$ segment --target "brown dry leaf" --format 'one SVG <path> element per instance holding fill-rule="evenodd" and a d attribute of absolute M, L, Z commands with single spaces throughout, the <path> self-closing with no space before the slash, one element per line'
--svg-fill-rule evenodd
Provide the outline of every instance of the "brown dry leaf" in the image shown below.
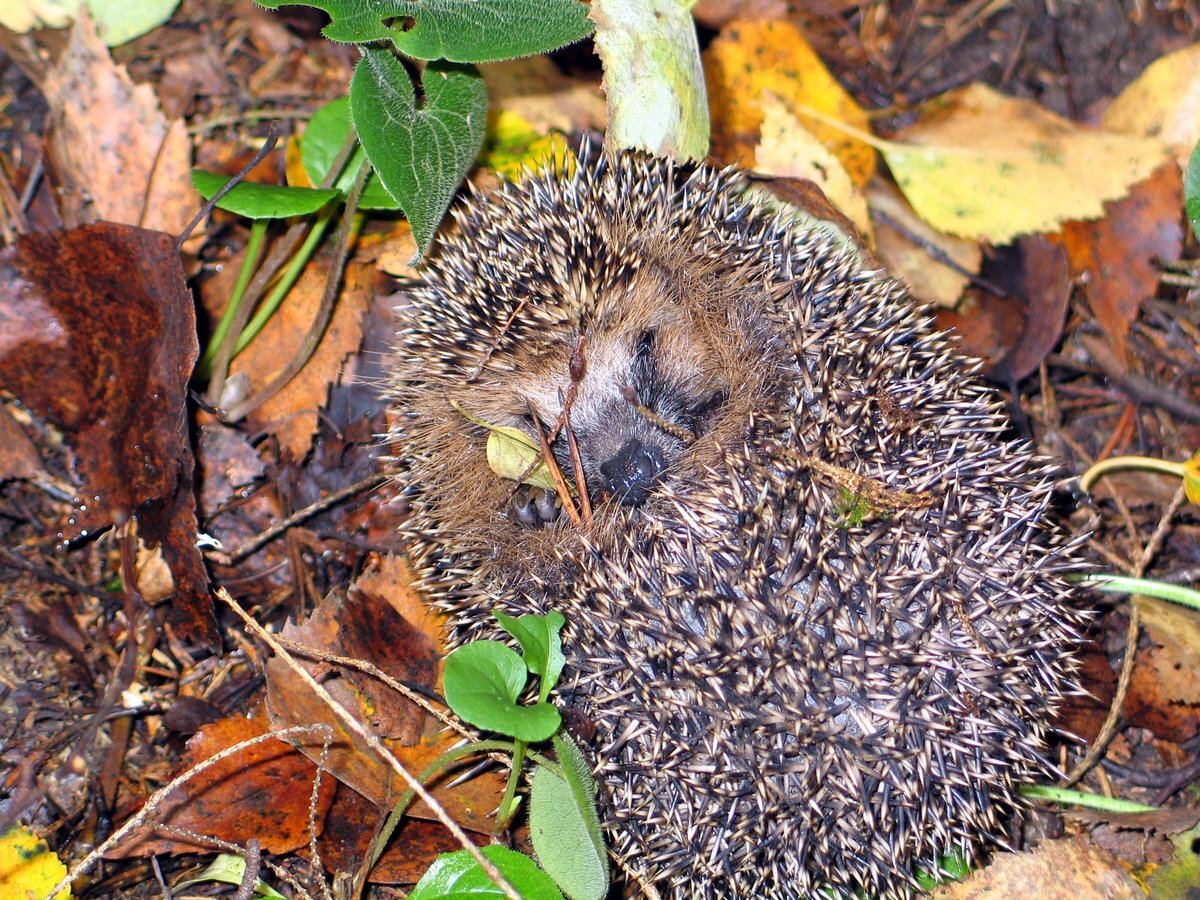
<path fill-rule="evenodd" d="M 152 546 L 161 546 L 178 590 L 169 615 L 182 639 L 213 644 L 219 642 L 204 567 L 195 546 L 196 522 L 192 483 L 193 459 L 187 436 L 187 385 L 198 351 L 193 301 L 187 290 L 177 252 L 166 234 L 103 222 L 71 231 L 25 236 L 0 252 L 0 322 L 0 382 L 29 408 L 62 428 L 76 456 L 77 475 L 83 483 L 71 523 L 75 531 L 66 538 L 138 518 L 140 535 Z"/>
<path fill-rule="evenodd" d="M 318 847 L 323 865 L 331 873 L 355 871 L 362 863 L 377 821 L 388 812 L 375 806 L 357 793 L 342 785 L 327 816 Z M 395 831 L 387 848 L 370 873 L 367 881 L 378 884 L 411 884 L 416 882 L 439 854 L 461 849 L 460 845 L 441 823 L 406 817 Z M 467 831 L 479 847 L 491 843 L 490 833 Z"/>
<path fill-rule="evenodd" d="M 861 140 L 848 136 L 845 130 L 817 120 L 803 112 L 809 108 L 865 133 L 869 128 L 868 118 L 847 91 L 836 81 L 808 43 L 802 31 L 788 22 L 741 21 L 728 25 L 704 53 L 703 59 L 712 120 L 712 155 L 720 161 L 755 168 L 758 164 L 755 154 L 764 118 L 763 96 L 770 93 L 839 159 L 855 184 L 864 185 L 873 173 L 877 158 L 875 151 Z"/>
<path fill-rule="evenodd" d="M 48 73 L 43 90 L 54 126 L 48 150 L 73 208 L 65 218 L 74 224 L 101 219 L 179 234 L 203 201 L 190 185 L 191 145 L 183 120 L 166 121 L 151 85 L 134 85 L 124 67 L 116 66 L 90 19 L 81 14 L 71 29 L 69 42 L 56 68 Z"/>
<path fill-rule="evenodd" d="M 763 114 L 760 143 L 754 153 L 758 171 L 781 177 L 806 179 L 817 185 L 833 207 L 852 221 L 859 237 L 869 245 L 873 244 L 871 219 L 863 193 L 853 181 L 840 161 L 791 113 L 780 99 L 771 93 L 763 93 L 761 100 Z"/>
<path fill-rule="evenodd" d="M 383 592 L 376 592 L 369 583 L 356 582 L 350 589 L 348 598 L 338 610 L 338 655 L 368 661 L 407 685 L 434 689 L 438 681 L 439 659 L 437 642 L 423 634 L 400 616 L 389 617 L 387 613 L 394 611 Z M 346 673 L 372 709 L 371 723 L 381 735 L 398 740 L 405 745 L 412 745 L 420 739 L 425 713 L 421 708 L 409 702 L 398 702 L 394 690 L 373 677 L 351 670 Z M 386 630 L 378 626 L 383 620 L 390 623 Z M 411 589 L 411 585 L 403 585 L 400 590 Z"/>
<path fill-rule="evenodd" d="M 304 459 L 311 447 L 319 410 L 325 403 L 329 387 L 338 377 L 345 359 L 358 348 L 362 335 L 362 316 L 368 306 L 372 273 L 355 261 L 346 267 L 343 285 L 327 328 L 318 346 L 302 370 L 283 388 L 247 417 L 250 422 L 274 434 L 282 450 L 296 460 Z M 283 303 L 263 329 L 230 366 L 231 376 L 243 373 L 250 378 L 250 395 L 268 383 L 289 364 L 300 347 L 319 308 L 326 280 L 329 274 L 327 261 L 319 259 L 308 266 Z"/>
<path fill-rule="evenodd" d="M 427 638 L 438 653 L 445 653 L 445 629 L 447 615 L 425 602 L 415 587 L 413 574 L 409 563 L 401 556 L 393 554 L 379 559 L 375 566 L 363 572 L 358 578 L 356 583 L 358 590 L 384 598 L 395 611 L 410 625 Z"/>
<path fill-rule="evenodd" d="M 1200 138 L 1200 44 L 1194 44 L 1156 60 L 1114 100 L 1101 118 L 1101 124 L 1109 131 L 1157 138 L 1172 148 L 1181 169 L 1185 168 L 1192 149 Z"/>
<path fill-rule="evenodd" d="M 1127 336 L 1144 300 L 1154 295 L 1161 276 L 1155 259 L 1178 260 L 1182 245 L 1182 181 L 1179 168 L 1172 160 L 1157 168 L 1150 178 L 1134 186 L 1126 198 L 1106 205 L 1106 216 L 1097 222 L 1069 222 L 1053 240 L 1060 241 L 1066 249 L 1073 273 L 1087 273 L 1086 296 L 1094 317 L 1120 361 L 1127 362 Z"/>
<path fill-rule="evenodd" d="M 1151 642 L 1150 646 L 1139 650 L 1124 708 L 1128 723 L 1151 730 L 1157 737 L 1174 742 L 1185 742 L 1200 733 L 1200 681 L 1195 677 L 1200 668 L 1200 613 L 1150 598 L 1139 597 L 1135 601 L 1141 613 L 1145 633 Z"/>
<path fill-rule="evenodd" d="M 269 737 L 212 765 L 173 790 L 152 817 L 152 822 L 241 845 L 257 837 L 264 853 L 286 853 L 308 844 L 312 786 L 318 771 L 312 762 L 283 741 Z M 260 724 L 236 715 L 204 728 L 189 741 L 181 773 L 240 742 L 267 734 Z M 121 858 L 209 850 L 210 846 L 153 830 L 153 825 L 137 830 L 134 837 L 120 844 L 109 858 Z M 320 823 L 332 799 L 335 783 L 331 778 L 323 777 L 317 798 L 316 821 Z"/>
<path fill-rule="evenodd" d="M 1081 837 L 1062 840 L 1046 841 L 1030 852 L 998 854 L 989 866 L 975 872 L 964 881 L 939 887 L 929 895 L 937 900 L 994 900 L 998 898 L 1037 898 L 1041 900 L 1145 900 L 1145 894 L 1123 864 Z"/>
<path fill-rule="evenodd" d="M 42 469 L 42 461 L 33 441 L 29 438 L 21 424 L 16 421 L 6 405 L 0 405 L 0 483 L 10 479 L 28 480 L 37 476 Z M 0 297 L 0 310 L 4 301 Z"/>
<path fill-rule="evenodd" d="M 1195 827 L 1200 820 L 1200 811 L 1193 808 L 1160 808 L 1151 812 L 1131 813 L 1115 813 L 1083 809 L 1063 810 L 1063 819 L 1073 826 L 1087 826 L 1092 843 L 1133 867 L 1140 868 L 1148 863 L 1160 864 L 1174 858 L 1177 848 L 1171 838 Z M 1151 894 L 1160 900 L 1164 900 L 1159 895 Z"/>
<path fill-rule="evenodd" d="M 1085 642 L 1075 655 L 1078 663 L 1077 682 L 1086 694 L 1067 696 L 1058 710 L 1053 725 L 1054 730 L 1076 737 L 1082 745 L 1089 745 L 1099 735 L 1115 694 L 1116 676 L 1102 648 L 1093 639 Z"/>
<path fill-rule="evenodd" d="M 917 215 L 895 186 L 881 178 L 874 178 L 867 187 L 866 195 L 870 208 L 887 219 L 878 224 L 875 231 L 875 251 L 891 273 L 903 280 L 917 299 L 941 307 L 954 307 L 970 281 L 965 272 L 978 273 L 983 256 L 978 242 L 966 240 L 936 231 Z M 957 264 L 958 270 L 935 257 L 928 248 L 936 248 L 937 252 Z"/>
<path fill-rule="evenodd" d="M 1097 218 L 1105 214 L 1103 203 L 1125 195 L 1130 186 L 1148 177 L 1167 153 L 1160 141 L 1081 127 L 1029 101 L 1006 97 L 981 84 L 971 84 L 927 103 L 921 120 L 898 135 L 902 141 L 876 141 L 892 173 L 914 209 L 936 229 L 960 236 L 1004 244 L 1018 235 L 1055 229 L 1064 221 Z"/>
<path fill-rule="evenodd" d="M 982 271 L 988 283 L 999 288 L 999 295 L 981 286 L 971 288 L 957 310 L 939 310 L 936 316 L 939 326 L 954 328 L 963 338 L 963 350 L 988 362 L 984 372 L 996 381 L 1017 382 L 1033 373 L 1061 339 L 1073 284 L 1066 255 L 1060 246 L 1039 235 L 1021 237 L 1012 247 L 998 249 Z"/>
<path fill-rule="evenodd" d="M 267 667 L 269 713 L 274 727 L 323 722 L 331 725 L 335 736 L 327 762 L 328 770 L 338 779 L 380 807 L 391 804 L 408 785 L 337 719 L 331 711 L 279 659 L 272 659 Z M 503 792 L 504 778 L 491 771 L 451 790 L 435 790 L 435 795 L 463 826 L 483 831 L 490 828 L 489 816 L 495 809 Z M 402 721 L 411 702 L 392 691 L 373 693 L 371 700 L 356 687 L 369 675 L 356 674 L 353 681 L 348 678 L 324 678 L 322 683 L 341 704 L 365 722 L 378 718 L 391 725 Z M 344 605 L 332 596 L 322 603 L 305 622 L 284 628 L 283 637 L 335 656 L 340 652 Z M 410 747 L 395 739 L 384 742 L 414 776 L 456 742 L 459 736 L 445 731 L 435 719 L 425 718 L 419 741 Z M 384 603 L 371 603 L 368 625 L 378 634 L 375 644 L 394 641 L 399 634 L 421 654 L 428 653 L 428 640 Z M 404 679 L 409 668 L 384 654 L 382 658 L 365 659 L 396 678 Z M 296 745 L 314 760 L 322 750 L 319 741 L 306 739 Z M 299 660 L 317 678 L 328 671 L 328 665 Z M 356 614 L 350 617 L 362 622 L 364 615 Z"/>

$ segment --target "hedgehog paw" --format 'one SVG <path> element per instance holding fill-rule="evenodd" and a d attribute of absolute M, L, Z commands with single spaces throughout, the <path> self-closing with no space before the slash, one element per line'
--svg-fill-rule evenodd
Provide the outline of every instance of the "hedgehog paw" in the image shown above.
<path fill-rule="evenodd" d="M 514 494 L 510 504 L 510 515 L 518 524 L 528 527 L 542 527 L 556 520 L 560 511 L 556 503 L 557 496 L 556 492 L 543 488 L 525 485 Z"/>

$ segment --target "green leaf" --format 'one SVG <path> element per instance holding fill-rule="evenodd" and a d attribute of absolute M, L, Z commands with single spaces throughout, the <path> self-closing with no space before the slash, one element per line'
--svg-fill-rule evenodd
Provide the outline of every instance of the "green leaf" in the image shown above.
<path fill-rule="evenodd" d="M 340 98 L 326 104 L 314 113 L 300 140 L 301 158 L 305 172 L 312 184 L 320 184 L 335 160 L 350 129 L 349 98 Z M 363 209 L 395 210 L 400 206 L 386 191 L 376 173 L 372 173 L 365 186 L 358 205 Z M 343 195 L 349 192 L 365 154 L 360 144 L 352 154 L 335 185 Z"/>
<path fill-rule="evenodd" d="M 222 853 L 217 856 L 209 866 L 195 877 L 175 885 L 176 890 L 199 883 L 214 881 L 240 886 L 245 871 L 246 861 L 244 857 L 236 854 Z M 284 896 L 261 880 L 257 879 L 254 889 L 255 895 L 270 900 L 287 900 Z"/>
<path fill-rule="evenodd" d="M 242 181 L 218 202 L 217 207 L 251 219 L 277 219 L 314 213 L 339 194 L 338 190 L 323 190 L 307 188 L 274 186 Z M 192 183 L 205 199 L 211 199 L 232 177 L 194 168 L 192 172 Z"/>
<path fill-rule="evenodd" d="M 495 641 L 478 641 L 456 649 L 446 658 L 443 679 L 443 688 L 448 706 L 461 718 L 478 727 L 529 742 L 543 741 L 555 732 L 561 723 L 561 716 L 554 706 L 545 702 L 524 706 L 516 702 L 528 678 L 528 668 L 520 656 L 508 647 Z"/>
<path fill-rule="evenodd" d="M 420 0 L 420 2 L 395 3 L 405 11 L 396 13 L 413 17 L 414 25 L 407 30 L 394 32 L 391 38 L 399 51 L 413 57 L 428 60 L 443 59 L 466 63 L 488 62 L 545 53 L 588 37 L 593 32 L 593 24 L 587 19 L 588 7 L 574 0 Z"/>
<path fill-rule="evenodd" d="M 420 254 L 430 246 L 437 227 L 468 168 L 479 152 L 485 131 L 487 98 L 483 81 L 475 69 L 448 63 L 430 63 L 422 75 L 426 103 L 418 110 L 413 84 L 403 66 L 388 50 L 367 47 L 353 75 L 350 91 L 351 116 L 367 155 L 390 195 L 398 201 L 411 226 Z"/>
<path fill-rule="evenodd" d="M 565 620 L 561 613 L 553 611 L 544 616 L 531 614 L 516 618 L 497 611 L 493 613 L 506 631 L 516 639 L 522 650 L 524 661 L 529 670 L 540 677 L 541 682 L 539 694 L 540 700 L 545 701 L 559 678 L 565 661 L 561 648 L 560 632 Z"/>
<path fill-rule="evenodd" d="M 529 812 L 530 837 L 539 862 L 571 900 L 601 900 L 607 893 L 609 885 L 608 861 L 595 803 L 598 789 L 582 752 L 568 736 L 555 736 L 554 744 L 563 773 L 561 777 L 545 766 L 539 766 L 534 775 L 531 788 Z"/>
<path fill-rule="evenodd" d="M 494 884 L 467 850 L 443 854 L 434 861 L 408 896 L 408 900 L 468 900 L 505 897 L 504 893 Z M 540 870 L 528 856 L 498 845 L 481 848 L 482 854 L 494 864 L 525 900 L 563 900 L 563 896 L 548 875 Z"/>
<path fill-rule="evenodd" d="M 460 63 L 488 62 L 546 53 L 589 36 L 594 28 L 587 19 L 587 7 L 576 0 L 311 0 L 304 4 L 297 4 L 295 0 L 258 0 L 262 6 L 273 9 L 283 5 L 310 5 L 328 12 L 332 22 L 322 31 L 331 40 L 359 44 L 376 40 L 391 40 L 397 49 L 414 58 L 432 60 L 442 59 Z"/>
<path fill-rule="evenodd" d="M 179 0 L 140 0 L 132 3 L 127 0 L 88 0 L 88 5 L 101 37 L 108 46 L 116 47 L 151 31 L 169 20 L 179 4 Z M 72 7 L 72 14 L 78 9 L 78 3 Z"/>
<path fill-rule="evenodd" d="M 1185 210 L 1191 222 L 1194 234 L 1200 237 L 1200 143 L 1199 141 L 1190 156 L 1185 174 L 1184 185 Z"/>

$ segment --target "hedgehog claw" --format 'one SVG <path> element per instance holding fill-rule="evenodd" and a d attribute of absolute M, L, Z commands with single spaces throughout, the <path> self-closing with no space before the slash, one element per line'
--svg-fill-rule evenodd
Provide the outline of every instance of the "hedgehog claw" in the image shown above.
<path fill-rule="evenodd" d="M 555 502 L 557 497 L 556 492 L 543 488 L 523 485 L 513 496 L 510 505 L 510 515 L 520 525 L 531 528 L 542 527 L 556 520 L 560 511 Z"/>

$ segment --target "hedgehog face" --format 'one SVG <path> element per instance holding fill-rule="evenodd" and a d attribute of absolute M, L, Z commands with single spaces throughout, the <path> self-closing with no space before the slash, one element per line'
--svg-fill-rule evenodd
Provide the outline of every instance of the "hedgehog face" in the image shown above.
<path fill-rule="evenodd" d="M 682 305 L 671 301 L 657 278 L 648 280 L 585 319 L 583 331 L 574 338 L 562 336 L 547 354 L 516 372 L 512 394 L 524 411 L 518 425 L 534 435 L 533 415 L 543 433 L 551 433 L 559 422 L 566 422 L 574 436 L 589 492 L 633 506 L 642 504 L 696 438 L 703 434 L 729 393 L 729 386 L 714 363 L 716 354 L 702 330 Z M 573 471 L 569 443 L 563 431 L 552 446 L 563 472 Z"/>

